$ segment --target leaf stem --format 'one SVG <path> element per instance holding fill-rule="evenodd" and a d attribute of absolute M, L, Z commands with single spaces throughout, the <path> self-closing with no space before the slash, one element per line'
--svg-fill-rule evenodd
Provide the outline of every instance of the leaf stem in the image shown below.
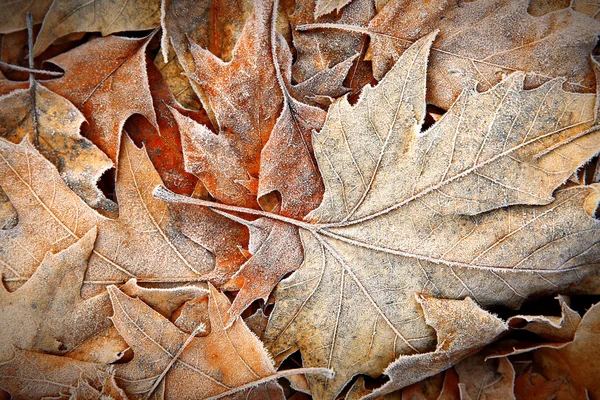
<path fill-rule="evenodd" d="M 281 221 L 313 232 L 318 230 L 319 226 L 265 211 L 228 205 L 205 200 L 197 199 L 177 194 L 171 191 L 162 185 L 157 185 L 153 191 L 154 197 L 167 202 L 173 202 L 190 204 L 202 206 L 210 208 L 211 210 L 218 209 L 259 216 Z"/>
<path fill-rule="evenodd" d="M 0 67 L 3 67 L 14 70 L 19 71 L 31 73 L 48 75 L 53 76 L 61 76 L 64 74 L 61 72 L 51 71 L 45 70 L 41 70 L 15 65 L 0 61 Z"/>

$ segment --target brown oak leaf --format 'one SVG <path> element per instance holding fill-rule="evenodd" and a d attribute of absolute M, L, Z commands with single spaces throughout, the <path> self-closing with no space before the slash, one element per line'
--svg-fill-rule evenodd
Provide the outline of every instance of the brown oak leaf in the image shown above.
<path fill-rule="evenodd" d="M 115 368 L 116 382 L 130 393 L 134 393 L 136 398 L 147 398 L 163 381 L 165 396 L 180 399 L 215 398 L 219 397 L 260 399 L 269 398 L 283 398 L 283 390 L 274 380 L 283 374 L 276 373 L 271 360 L 260 342 L 239 318 L 229 329 L 224 326 L 226 314 L 230 304 L 226 297 L 211 286 L 208 309 L 211 328 L 210 335 L 195 338 L 196 330 L 190 334 L 184 333 L 159 314 L 151 310 L 141 300 L 129 298 L 112 285 L 108 289 L 113 305 L 114 314 L 111 318 L 117 329 L 134 350 L 134 359 Z M 307 371 L 297 370 L 302 373 Z"/>
<path fill-rule="evenodd" d="M 204 110 L 194 111 L 185 109 L 176 102 L 158 68 L 151 62 L 147 62 L 148 81 L 155 111 L 158 129 L 153 126 L 146 118 L 138 114 L 131 116 L 125 124 L 125 129 L 134 142 L 144 145 L 153 164 L 167 188 L 177 193 L 188 195 L 192 194 L 198 181 L 195 176 L 184 170 L 184 162 L 180 135 L 178 126 L 171 112 L 170 107 L 204 125 L 210 126 L 210 122 Z"/>
<path fill-rule="evenodd" d="M 30 276 L 48 250 L 58 251 L 68 247 L 96 225 L 98 229 L 98 238 L 89 263 L 84 289 L 90 293 L 97 293 L 108 283 L 123 283 L 134 276 L 140 282 L 190 282 L 212 269 L 213 258 L 206 250 L 177 231 L 170 224 L 170 217 L 166 203 L 152 197 L 152 188 L 162 183 L 144 150 L 137 148 L 126 135 L 121 145 L 120 162 L 117 171 L 116 196 L 119 207 L 119 218 L 115 220 L 103 217 L 90 208 L 73 192 L 65 185 L 54 166 L 41 156 L 27 141 L 15 145 L 0 138 L 0 184 L 7 194 L 19 214 L 19 222 L 14 228 L 0 232 L 0 258 L 6 274 L 5 281 L 21 282 Z"/>
<path fill-rule="evenodd" d="M 130 38 L 110 36 L 93 40 L 47 61 L 65 70 L 65 74 L 60 78 L 41 81 L 39 83 L 52 91 L 64 97 L 79 109 L 88 122 L 82 133 L 105 153 L 113 162 L 117 163 L 121 133 L 126 120 L 134 114 L 141 114 L 154 126 L 158 129 L 146 69 L 145 49 L 152 35 L 142 38 Z M 0 80 L 0 93 L 4 94 L 18 88 L 27 88 L 29 83 L 4 80 Z"/>
<path fill-rule="evenodd" d="M 8 361 L 0 363 L 0 388 L 9 392 L 14 400 L 25 400 L 51 398 L 69 399 L 71 391 L 76 392 L 82 381 L 100 390 L 105 379 L 104 366 L 98 364 L 82 362 L 65 357 L 61 357 L 28 351 L 15 349 L 13 358 Z"/>
<path fill-rule="evenodd" d="M 99 149 L 79 133 L 80 127 L 85 119 L 76 107 L 67 100 L 34 81 L 30 80 L 30 88 L 14 91 L 0 98 L 0 136 L 14 143 L 18 143 L 26 137 L 47 159 L 55 165 L 64 181 L 76 193 L 91 207 L 108 216 L 116 216 L 117 205 L 105 197 L 96 185 L 102 174 L 113 166 L 112 161 Z"/>

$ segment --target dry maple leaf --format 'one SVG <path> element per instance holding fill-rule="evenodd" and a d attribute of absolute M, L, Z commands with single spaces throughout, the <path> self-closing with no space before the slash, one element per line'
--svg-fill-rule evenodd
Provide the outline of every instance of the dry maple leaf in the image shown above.
<path fill-rule="evenodd" d="M 0 184 L 19 213 L 19 222 L 14 228 L 0 232 L 0 259 L 7 276 L 5 280 L 23 281 L 31 275 L 47 251 L 51 249 L 57 251 L 65 248 L 80 238 L 94 226 L 98 226 L 98 238 L 87 270 L 85 290 L 97 292 L 110 283 L 122 283 L 135 276 L 141 282 L 192 282 L 212 268 L 212 256 L 204 249 L 171 227 L 169 212 L 165 203 L 152 197 L 152 189 L 161 182 L 144 149 L 138 149 L 129 138 L 122 140 L 119 166 L 117 170 L 116 195 L 119 206 L 119 218 L 115 220 L 103 217 L 90 208 L 64 184 L 54 166 L 46 160 L 26 141 L 16 145 L 0 138 Z"/>
<path fill-rule="evenodd" d="M 40 54 L 57 39 L 74 32 L 91 32 L 98 31 L 104 36 L 112 33 L 126 31 L 141 31 L 156 28 L 160 21 L 160 0 L 98 0 L 91 2 L 83 0 L 74 1 L 68 0 L 54 0 L 43 21 L 41 29 L 37 36 L 33 51 L 36 56 Z"/>
<path fill-rule="evenodd" d="M 33 24 L 41 23 L 53 0 L 20 1 L 8 0 L 0 0 L 0 8 L 2 12 L 0 15 L 0 33 L 4 34 L 25 29 L 27 25 L 26 22 L 26 13 L 32 13 L 32 20 Z"/>
<path fill-rule="evenodd" d="M 66 184 L 91 207 L 108 216 L 115 216 L 117 209 L 116 204 L 105 197 L 96 185 L 102 174 L 113 166 L 112 161 L 87 139 L 79 134 L 80 126 L 85 120 L 82 114 L 69 101 L 38 84 L 35 80 L 31 80 L 29 89 L 16 90 L 0 98 L 0 136 L 16 144 L 26 137 L 50 161 L 55 165 Z"/>
<path fill-rule="evenodd" d="M 257 195 L 258 201 L 264 209 L 270 210 L 271 197 L 276 191 L 281 197 L 281 203 L 276 206 L 279 214 L 290 217 L 302 217 L 317 206 L 322 199 L 323 185 L 312 152 L 310 135 L 312 131 L 320 129 L 325 119 L 325 113 L 319 108 L 304 104 L 293 97 L 288 89 L 291 84 L 291 55 L 285 43 L 276 31 L 275 6 L 270 28 L 270 46 L 274 76 L 283 95 L 283 109 L 274 126 L 266 143 L 255 143 L 254 153 L 249 152 L 253 160 L 261 158 L 258 186 L 256 180 L 230 144 L 245 141 L 227 132 L 215 135 L 205 127 L 172 110 L 183 134 L 183 148 L 187 170 L 196 174 L 206 185 L 208 190 L 215 198 L 228 204 L 255 207 Z M 259 245 L 252 247 L 257 251 L 261 247 L 260 254 L 250 251 L 253 256 L 225 287 L 230 290 L 241 290 L 231 315 L 236 318 L 254 299 L 266 298 L 282 276 L 298 268 L 302 255 L 293 249 L 285 262 L 280 263 L 269 248 L 275 241 L 262 239 Z M 273 238 L 279 237 L 278 248 L 273 251 L 281 255 L 284 249 L 279 243 L 298 242 L 297 230 L 280 223 L 256 224 L 252 227 L 244 220 L 237 221 L 250 227 L 250 237 L 260 230 Z M 229 279 L 245 260 L 240 252 L 233 248 L 228 240 L 223 249 L 231 249 L 225 263 L 204 278 L 217 284 L 221 283 L 223 278 Z M 180 219 L 179 229 L 196 241 L 218 251 L 211 233 L 192 221 L 198 217 Z M 182 215 L 181 206 L 173 205 L 174 214 Z M 239 226 L 234 229 L 240 233 L 229 237 L 244 238 Z M 284 71 L 280 69 L 277 55 L 280 56 Z M 263 29 L 269 21 L 261 21 L 260 25 Z M 244 32 L 248 36 L 252 31 L 248 27 Z M 261 276 L 260 282 L 252 282 L 257 276 Z M 222 108 L 213 107 L 215 113 Z M 238 48 L 244 46 L 244 38 Z M 251 20 L 249 24 L 259 23 Z M 205 49 L 202 54 L 209 54 Z"/>
<path fill-rule="evenodd" d="M 462 90 L 478 82 L 482 90 L 488 89 L 501 80 L 505 75 L 514 71 L 530 72 L 526 87 L 536 86 L 554 77 L 566 77 L 568 87 L 578 90 L 594 91 L 594 74 L 587 58 L 595 46 L 600 29 L 600 23 L 586 15 L 564 9 L 538 17 L 528 14 L 528 0 L 504 0 L 463 2 L 458 0 L 443 0 L 428 2 L 412 2 L 405 0 L 391 0 L 370 22 L 368 28 L 343 24 L 313 24 L 312 27 L 345 29 L 370 35 L 372 41 L 370 50 L 375 78 L 381 79 L 392 66 L 397 58 L 418 38 L 437 29 L 440 33 L 432 52 L 428 77 L 428 102 L 445 109 L 449 108 Z"/>
<path fill-rule="evenodd" d="M 252 0 L 219 0 L 199 2 L 192 0 L 163 0 L 161 10 L 161 26 L 162 30 L 161 45 L 161 53 L 157 57 L 156 61 L 176 97 L 181 104 L 189 108 L 199 108 L 198 97 L 206 99 L 202 89 L 193 81 L 188 80 L 186 74 L 193 74 L 196 67 L 190 49 L 191 41 L 208 50 L 225 61 L 230 61 L 236 43 L 246 21 L 252 12 Z M 212 110 L 206 109 L 212 121 L 216 123 Z M 173 47 L 175 55 L 170 57 L 170 47 Z"/>
<path fill-rule="evenodd" d="M 436 330 L 438 344 L 434 352 L 401 356 L 386 368 L 385 373 L 391 380 L 363 399 L 375 399 L 386 394 L 418 382 L 426 378 L 434 375 L 452 366 L 458 360 L 465 357 L 494 340 L 508 328 L 503 321 L 485 311 L 469 298 L 462 300 L 449 300 L 417 295 L 416 300 L 422 307 L 426 323 Z"/>
<path fill-rule="evenodd" d="M 323 131 L 313 136 L 313 147 L 326 187 L 323 203 L 302 222 L 272 214 L 191 199 L 186 202 L 277 219 L 299 227 L 305 255 L 302 268 L 280 283 L 275 293 L 276 301 L 264 340 L 279 361 L 299 348 L 305 365 L 327 367 L 336 370 L 335 379 L 308 377 L 313 396 L 332 399 L 357 372 L 377 376 L 399 355 L 431 350 L 435 338 L 413 296 L 416 292 L 450 299 L 470 296 L 483 307 L 494 305 L 516 307 L 531 294 L 554 292 L 597 270 L 600 227 L 593 215 L 600 197 L 598 185 L 572 187 L 552 193 L 575 169 L 599 151 L 598 129 L 594 124 L 595 96 L 565 92 L 560 87 L 561 81 L 552 81 L 532 90 L 523 90 L 523 74 L 513 74 L 486 92 L 465 91 L 443 118 L 423 134 L 419 132 L 425 116 L 425 88 L 427 56 L 434 36 L 430 34 L 409 48 L 377 87 L 366 87 L 359 102 L 352 107 L 344 97 L 331 106 Z"/>
<path fill-rule="evenodd" d="M 261 343 L 239 318 L 229 329 L 224 327 L 225 317 L 230 304 L 226 297 L 211 286 L 208 308 L 211 330 L 210 334 L 204 337 L 195 337 L 197 330 L 187 335 L 162 316 L 148 308 L 142 301 L 128 297 L 111 285 L 108 290 L 113 306 L 114 314 L 111 318 L 116 327 L 135 352 L 132 361 L 115 367 L 116 382 L 135 398 L 147 398 L 163 381 L 165 396 L 178 399 L 239 398 L 261 399 L 268 398 L 283 398 L 283 390 L 274 380 L 287 372 L 276 373 L 271 360 Z M 307 370 L 301 369 L 287 373 L 320 373 L 322 369 Z"/>
<path fill-rule="evenodd" d="M 92 363 L 82 362 L 65 357 L 61 357 L 15 349 L 14 356 L 11 360 L 0 363 L 0 388 L 9 392 L 13 400 L 24 400 L 54 398 L 63 395 L 68 399 L 70 391 L 76 392 L 82 380 L 98 388 L 102 388 L 102 383 L 105 379 L 104 366 Z"/>

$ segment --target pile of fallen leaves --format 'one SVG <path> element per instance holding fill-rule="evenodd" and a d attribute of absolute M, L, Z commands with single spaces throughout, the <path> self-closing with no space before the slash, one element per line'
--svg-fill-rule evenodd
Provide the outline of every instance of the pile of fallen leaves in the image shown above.
<path fill-rule="evenodd" d="M 600 102 L 595 95 L 600 69 L 594 57 L 600 28 L 600 2 L 588 0 L 428 0 L 95 0 L 0 1 L 0 398 L 27 399 L 422 399 L 600 399 L 600 180 Z"/>

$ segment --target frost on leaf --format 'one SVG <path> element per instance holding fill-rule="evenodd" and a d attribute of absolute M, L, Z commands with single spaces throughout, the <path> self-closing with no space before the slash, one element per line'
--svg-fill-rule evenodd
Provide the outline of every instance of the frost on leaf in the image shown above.
<path fill-rule="evenodd" d="M 427 57 L 434 35 L 428 35 L 410 47 L 376 88 L 366 87 L 360 101 L 352 107 L 344 97 L 331 106 L 324 129 L 313 137 L 315 154 L 327 188 L 321 206 L 306 217 L 307 222 L 298 223 L 305 254 L 303 266 L 275 289 L 276 305 L 265 335 L 267 346 L 278 360 L 300 348 L 305 366 L 322 366 L 336 370 L 336 378 L 308 377 L 314 396 L 332 399 L 355 373 L 377 375 L 399 355 L 432 351 L 435 338 L 414 298 L 414 292 L 451 299 L 470 297 L 483 307 L 498 304 L 515 308 L 531 294 L 557 291 L 597 269 L 599 224 L 592 216 L 600 197 L 598 186 L 579 186 L 552 192 L 599 149 L 599 136 L 593 123 L 595 96 L 563 92 L 558 81 L 551 81 L 534 90 L 522 89 L 522 74 L 514 74 L 486 92 L 465 91 L 443 118 L 426 132 L 419 132 L 425 114 L 425 82 Z"/>

